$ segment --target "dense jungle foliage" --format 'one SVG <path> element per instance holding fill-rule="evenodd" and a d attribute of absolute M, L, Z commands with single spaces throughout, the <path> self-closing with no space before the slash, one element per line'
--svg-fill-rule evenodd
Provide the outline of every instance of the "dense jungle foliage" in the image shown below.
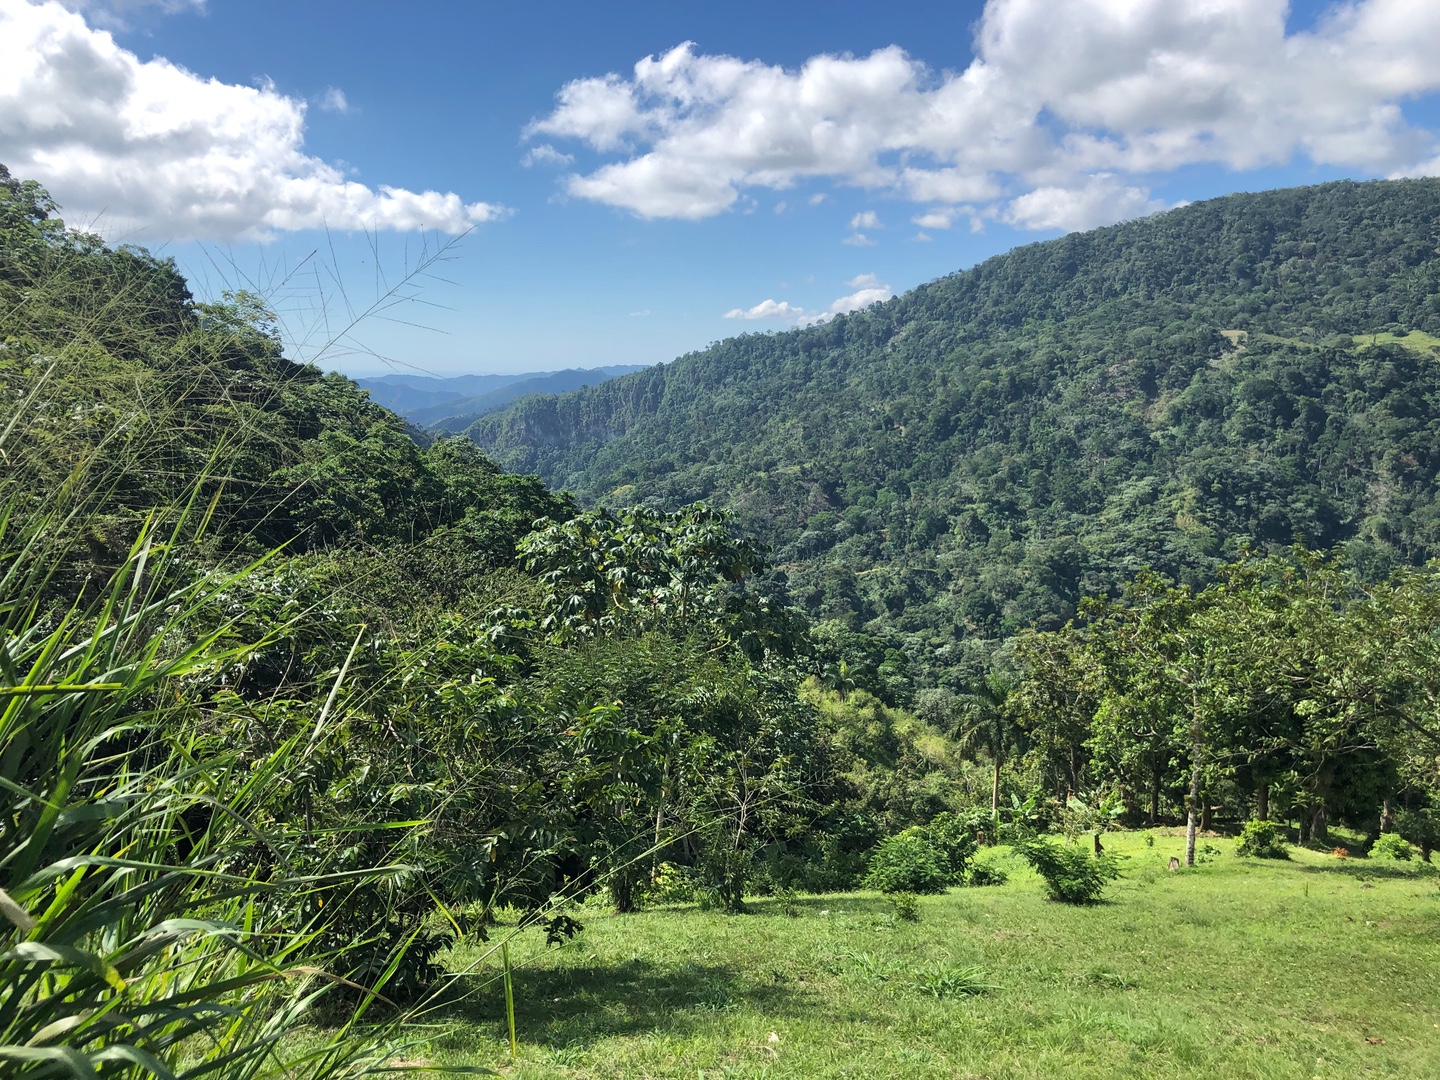
<path fill-rule="evenodd" d="M 820 327 L 729 339 L 660 367 L 567 395 L 533 398 L 476 423 L 468 433 L 505 466 L 534 472 L 588 504 L 678 506 L 701 498 L 733 511 L 742 527 L 771 543 L 797 602 L 813 620 L 902 649 L 920 681 L 962 683 L 971 677 L 965 641 L 1065 624 L 1083 597 L 1110 594 L 1143 567 L 1200 585 L 1243 547 L 1344 546 L 1354 564 L 1373 578 L 1440 554 L 1436 477 L 1440 461 L 1440 179 L 1326 185 L 1217 199 L 1138 221 L 1027 246 Z M 858 652 L 849 664 L 882 693 L 885 681 Z"/>
<path fill-rule="evenodd" d="M 1246 531 L 1194 548 L 1084 554 L 1072 606 L 950 627 L 944 649 L 921 648 L 894 624 L 823 608 L 812 625 L 804 568 L 775 568 L 761 538 L 736 524 L 761 504 L 582 509 L 535 478 L 505 474 L 468 439 L 421 440 L 349 381 L 285 359 L 263 298 L 242 294 L 199 304 L 171 262 L 65 229 L 45 191 L 0 170 L 0 1063 L 22 1075 L 360 1076 L 404 1055 L 404 1020 L 475 988 L 450 947 L 486 950 L 501 908 L 561 941 L 577 929 L 575 900 L 599 894 L 621 912 L 680 895 L 735 913 L 756 893 L 985 884 L 969 856 L 1002 833 L 1068 880 L 1105 886 L 1102 833 L 1114 823 L 1186 819 L 1191 836 L 1222 818 L 1293 822 L 1297 842 L 1322 843 L 1334 821 L 1356 826 L 1382 850 L 1432 850 L 1440 830 L 1440 576 L 1409 565 L 1425 555 L 1426 479 L 1388 489 L 1379 513 L 1396 531 L 1358 530 L 1346 557 L 1239 550 Z M 1168 348 L 1205 386 L 1272 355 L 1379 366 L 1377 386 L 1355 371 L 1338 428 L 1356 477 L 1430 475 L 1414 342 L 1398 347 L 1266 346 L 1256 328 L 1242 351 L 1177 332 Z M 996 533 L 968 547 L 962 516 L 913 550 L 938 565 L 964 551 L 994 567 L 1024 536 L 1018 509 L 1003 544 Z M 1155 501 L 1065 513 L 1109 535 L 1145 534 Z M 768 350 L 852 336 L 899 303 L 807 336 L 748 338 L 725 348 Z M 875 464 L 907 429 L 881 425 L 856 444 L 856 460 Z M 859 530 L 812 565 L 865 566 Z M 1094 853 L 1037 839 L 1047 829 L 1090 838 Z M 1271 436 L 1232 432 L 1238 462 Z M 1416 461 L 1364 456 L 1382 444 L 1410 446 Z M 1054 403 L 1040 392 L 1011 406 L 1040 415 Z M 1426 184 L 1353 189 L 1425 194 Z M 319 1014 L 324 1034 L 292 1035 Z M 1062 881 L 1058 899 L 1091 899 Z"/>

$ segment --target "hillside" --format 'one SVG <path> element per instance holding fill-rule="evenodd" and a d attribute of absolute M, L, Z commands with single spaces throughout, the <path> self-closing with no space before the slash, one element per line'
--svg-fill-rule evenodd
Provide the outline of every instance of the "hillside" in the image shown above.
<path fill-rule="evenodd" d="M 774 545 L 795 597 L 814 617 L 908 639 L 910 657 L 947 665 L 959 640 L 1065 622 L 1081 595 L 1107 591 L 1145 565 L 1195 580 L 1243 545 L 1348 544 L 1354 559 L 1373 572 L 1439 554 L 1440 364 L 1440 180 L 1327 185 L 1221 198 L 1139 221 L 1026 246 L 824 326 L 730 339 L 666 365 L 568 395 L 534 398 L 473 424 L 468 434 L 508 468 L 534 472 L 588 503 L 677 505 L 703 498 L 727 507 Z"/>
<path fill-rule="evenodd" d="M 66 231 L 44 189 L 15 179 L 0 165 L 0 389 L 4 396 L 5 462 L 30 490 L 27 512 L 52 512 L 61 494 L 87 491 L 84 544 L 91 573 L 117 564 L 150 514 L 169 514 L 195 493 L 214 501 L 206 532 L 212 552 L 222 559 L 284 546 L 289 554 L 347 548 L 378 550 L 424 540 L 452 586 L 483 567 L 513 562 L 515 542 L 539 516 L 567 507 L 533 478 L 504 475 L 472 446 L 452 438 L 421 448 L 402 418 L 375 403 L 350 380 L 284 357 L 272 315 L 260 297 L 238 292 L 217 303 L 197 303 L 173 263 L 133 247 L 107 248 L 96 236 Z"/>

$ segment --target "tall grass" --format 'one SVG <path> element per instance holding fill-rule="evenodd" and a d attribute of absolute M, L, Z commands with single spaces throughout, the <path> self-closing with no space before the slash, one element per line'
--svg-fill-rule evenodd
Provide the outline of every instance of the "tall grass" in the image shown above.
<path fill-rule="evenodd" d="M 0 581 L 0 756 L 0 915 L 0 1060 L 18 1075 L 87 1077 L 129 1071 L 165 1078 L 358 1075 L 381 1066 L 394 1052 L 384 1027 L 361 1028 L 375 992 L 362 993 L 346 1021 L 321 1040 L 296 1040 L 290 1036 L 333 984 L 313 948 L 318 924 L 296 922 L 297 896 L 337 881 L 293 873 L 295 847 L 311 840 L 299 830 L 266 824 L 265 799 L 284 773 L 304 766 L 305 742 L 293 737 L 259 758 L 213 744 L 202 733 L 199 693 L 216 671 L 256 643 L 235 641 L 226 625 L 198 626 L 208 592 L 226 581 L 190 576 L 178 565 L 180 524 L 166 537 L 145 526 L 120 566 L 90 600 L 43 603 L 56 549 L 42 539 L 62 523 L 48 516 L 18 527 L 13 511 L 0 517 L 6 561 Z"/>
<path fill-rule="evenodd" d="M 343 897 L 347 887 L 396 873 L 395 866 L 364 866 L 323 874 L 305 855 L 324 843 L 298 823 L 275 819 L 273 793 L 315 750 L 311 732 L 296 733 L 260 750 L 225 741 L 223 708 L 211 694 L 223 673 L 264 642 L 244 639 L 209 599 L 271 557 L 221 573 L 200 546 L 219 498 L 221 451 L 193 465 L 171 451 L 173 405 L 126 356 L 161 350 L 168 328 L 145 325 L 145 298 L 70 271 L 77 261 L 46 256 L 32 267 L 0 263 L 0 382 L 7 389 L 0 410 L 0 1075 L 29 1077 L 290 1078 L 358 1076 L 385 1070 L 403 1053 L 397 1015 L 372 1008 L 404 950 L 403 941 L 366 989 L 350 987 L 328 970 L 321 897 Z M 126 497 L 154 469 L 173 470 L 159 487 L 188 493 L 171 505 L 143 506 Z M 339 1026 L 308 1027 L 320 1002 L 340 988 L 348 994 Z M 99 395 L 73 375 L 119 371 L 119 381 Z"/>

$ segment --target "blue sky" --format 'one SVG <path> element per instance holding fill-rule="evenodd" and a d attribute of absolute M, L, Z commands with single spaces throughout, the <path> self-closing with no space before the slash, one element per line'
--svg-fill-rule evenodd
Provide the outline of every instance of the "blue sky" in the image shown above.
<path fill-rule="evenodd" d="M 818 321 L 1024 243 L 1214 195 L 1329 179 L 1438 172 L 1440 0 L 1363 0 L 1343 5 L 1257 0 L 1018 0 L 923 5 L 856 3 L 309 3 L 75 0 L 67 6 L 0 0 L 0 161 L 49 185 L 72 219 L 173 254 L 204 293 L 249 282 L 271 292 L 299 354 L 356 375 L 407 369 L 443 374 L 658 362 L 726 336 Z M 410 305 L 389 309 L 322 352 L 322 346 L 423 252 L 471 225 Z"/>

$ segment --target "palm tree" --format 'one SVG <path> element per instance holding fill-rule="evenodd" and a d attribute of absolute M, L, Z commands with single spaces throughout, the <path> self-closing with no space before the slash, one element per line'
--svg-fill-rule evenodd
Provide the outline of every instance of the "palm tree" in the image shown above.
<path fill-rule="evenodd" d="M 842 702 L 846 700 L 850 692 L 856 689 L 857 683 L 847 663 L 842 660 L 826 670 L 823 676 L 823 682 L 826 687 L 836 693 Z"/>
<path fill-rule="evenodd" d="M 1000 770 L 1008 750 L 1017 748 L 1022 734 L 1006 706 L 1015 682 L 1009 676 L 994 672 L 971 684 L 956 699 L 958 722 L 955 736 L 965 751 L 985 750 L 991 758 L 993 765 L 992 790 L 992 815 L 998 815 Z"/>

